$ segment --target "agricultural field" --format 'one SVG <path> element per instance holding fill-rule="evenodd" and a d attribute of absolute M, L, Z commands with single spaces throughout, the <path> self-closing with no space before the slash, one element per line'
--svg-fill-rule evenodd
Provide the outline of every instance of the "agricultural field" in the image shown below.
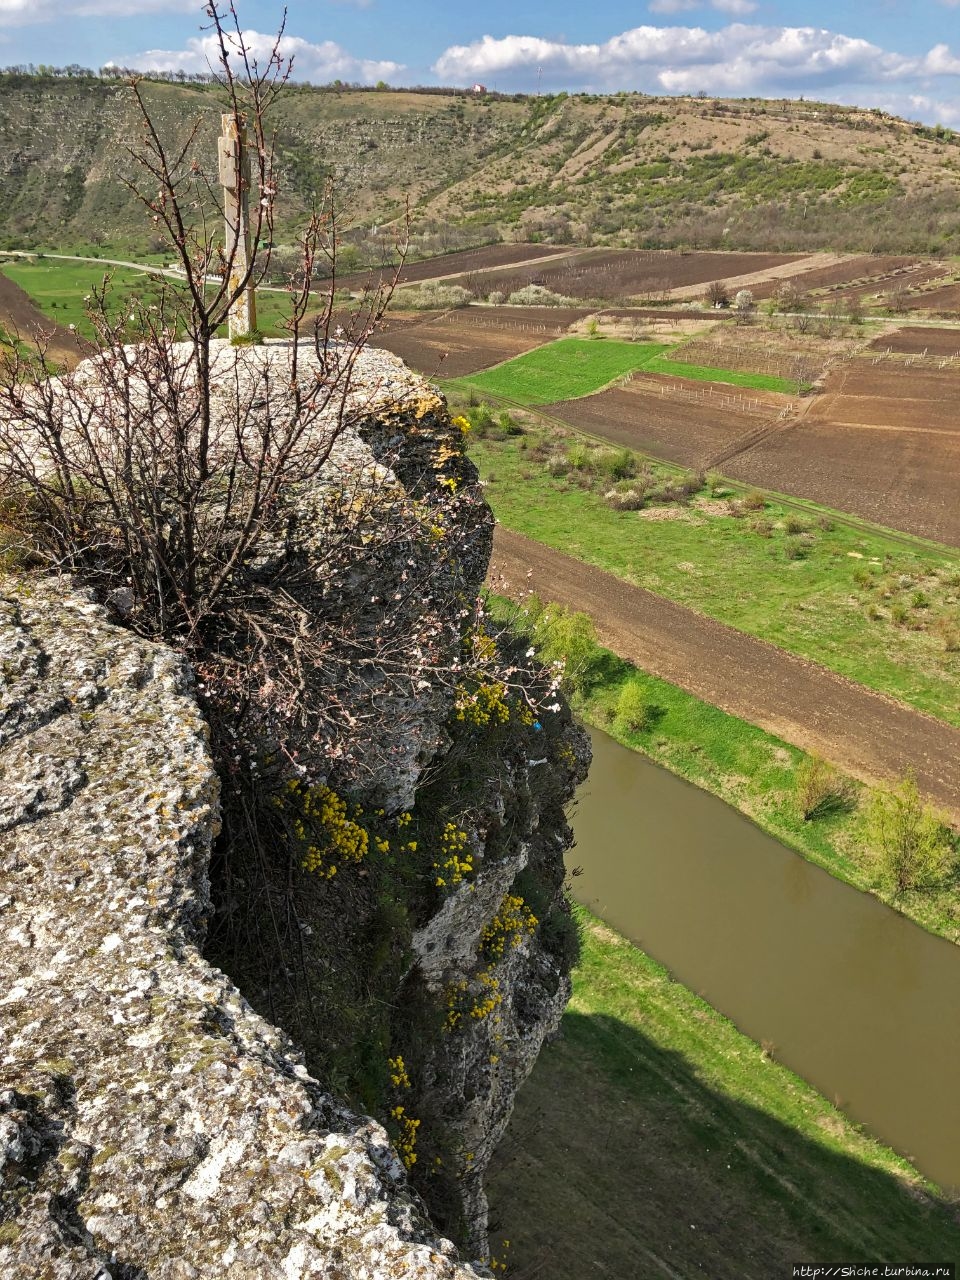
<path fill-rule="evenodd" d="M 675 288 L 692 285 L 707 285 L 711 282 L 780 267 L 800 259 L 800 255 L 705 252 L 678 253 L 654 250 L 625 250 L 617 251 L 583 250 L 570 253 L 567 257 L 537 265 L 486 273 L 484 278 L 484 289 L 508 294 L 532 284 L 539 284 L 564 297 L 587 300 L 601 299 L 616 303 L 635 297 L 663 297 Z M 463 276 L 452 283 L 470 284 Z"/>
<path fill-rule="evenodd" d="M 507 431 L 468 407 L 475 424 L 469 451 L 480 468 L 495 515 L 504 526 L 705 615 L 954 724 L 960 723 L 955 684 L 960 676 L 960 562 L 950 551 L 840 521 L 824 510 L 801 510 L 756 491 L 730 492 L 721 477 L 675 473 L 624 450 L 587 442 L 570 429 L 538 421 L 532 412 L 519 413 L 520 422 Z"/>
<path fill-rule="evenodd" d="M 883 333 L 870 344 L 871 351 L 901 354 L 960 359 L 960 328 L 911 327 L 907 325 L 891 332 Z"/>
<path fill-rule="evenodd" d="M 475 272 L 484 273 L 517 263 L 527 263 L 539 258 L 557 257 L 566 251 L 556 246 L 520 242 L 491 244 L 472 249 L 461 250 L 418 261 L 406 261 L 400 271 L 398 284 L 402 285 L 440 279 Z M 381 282 L 392 282 L 397 267 L 386 263 L 382 268 L 370 268 L 338 277 L 337 288 L 355 291 L 376 287 Z"/>
<path fill-rule="evenodd" d="M 827 379 L 825 394 L 811 400 L 803 416 L 792 419 L 722 465 L 729 475 L 745 482 L 800 496 L 910 533 L 960 546 L 960 504 L 957 500 L 956 478 L 960 471 L 960 366 L 938 367 L 936 360 L 910 365 L 886 359 L 877 365 L 862 357 L 841 367 Z"/>
<path fill-rule="evenodd" d="M 388 313 L 384 331 L 374 336 L 373 345 L 392 351 L 421 373 L 448 378 L 457 378 L 472 374 L 513 358 L 567 334 L 570 327 L 589 315 L 586 309 L 521 307 L 475 308 L 471 307 L 441 314 L 420 312 L 402 316 L 395 312 Z"/>
<path fill-rule="evenodd" d="M 592 396 L 545 405 L 544 412 L 579 430 L 653 456 L 696 469 L 706 468 L 714 457 L 723 454 L 770 422 L 788 401 L 783 398 L 751 393 L 738 396 L 729 388 L 710 383 L 698 384 L 695 391 L 676 380 L 642 377 Z"/>
<path fill-rule="evenodd" d="M 641 385 L 647 382 L 648 375 L 658 386 L 665 382 L 681 387 L 687 383 L 711 385 L 722 383 L 728 393 L 737 388 L 752 391 L 787 393 L 795 389 L 795 384 L 773 375 L 697 365 L 673 358 L 681 349 L 674 343 L 597 340 L 570 337 L 548 344 L 504 364 L 470 377 L 468 384 L 479 393 L 505 397 L 521 404 L 543 404 L 590 395 L 617 380 L 636 374 Z"/>

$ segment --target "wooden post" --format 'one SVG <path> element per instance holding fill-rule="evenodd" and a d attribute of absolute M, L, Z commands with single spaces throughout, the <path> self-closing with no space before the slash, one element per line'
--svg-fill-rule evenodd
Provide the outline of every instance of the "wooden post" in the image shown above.
<path fill-rule="evenodd" d="M 219 175 L 224 192 L 226 255 L 235 247 L 229 283 L 231 291 L 235 290 L 248 270 L 251 250 L 250 241 L 249 208 L 250 167 L 245 126 L 231 114 L 222 114 L 222 135 L 218 141 Z M 256 307 L 255 290 L 250 283 L 230 309 L 228 324 L 229 338 L 245 338 L 256 330 Z"/>

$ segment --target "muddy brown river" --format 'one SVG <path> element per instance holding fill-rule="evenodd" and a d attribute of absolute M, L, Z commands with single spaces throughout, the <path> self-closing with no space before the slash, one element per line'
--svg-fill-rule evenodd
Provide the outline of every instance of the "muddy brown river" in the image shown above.
<path fill-rule="evenodd" d="M 931 935 L 871 897 L 842 883 L 770 837 L 728 805 L 593 730 L 594 763 L 572 816 L 578 844 L 568 858 L 584 872 L 573 881 L 576 899 L 638 945 L 820 1091 L 944 1188 L 960 1189 L 960 947 Z"/>

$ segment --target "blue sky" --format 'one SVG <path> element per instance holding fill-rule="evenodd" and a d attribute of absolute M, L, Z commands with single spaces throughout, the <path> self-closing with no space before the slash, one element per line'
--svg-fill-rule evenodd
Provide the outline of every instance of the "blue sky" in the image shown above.
<path fill-rule="evenodd" d="M 541 0 L 491 0 L 470 6 L 442 0 L 293 0 L 288 5 L 288 52 L 294 53 L 297 78 L 323 83 L 334 78 L 362 82 L 470 84 L 477 80 L 495 89 L 536 91 L 539 70 L 544 91 L 640 89 L 649 92 L 810 97 L 882 107 L 912 118 L 960 126 L 960 0 L 807 0 L 645 0 L 645 4 L 608 0 L 562 5 Z M 96 67 L 109 61 L 147 68 L 206 68 L 202 7 L 193 0 L 0 0 L 0 64 L 77 62 Z M 263 0 L 239 0 L 242 23 L 256 46 L 277 26 L 282 6 Z"/>

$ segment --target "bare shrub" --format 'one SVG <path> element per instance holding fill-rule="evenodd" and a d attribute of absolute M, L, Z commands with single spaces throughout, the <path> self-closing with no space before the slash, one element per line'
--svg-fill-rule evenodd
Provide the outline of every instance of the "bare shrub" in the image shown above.
<path fill-rule="evenodd" d="M 755 489 L 751 489 L 746 492 L 740 500 L 745 509 L 751 511 L 763 511 L 766 507 L 766 498 L 762 491 Z"/>

